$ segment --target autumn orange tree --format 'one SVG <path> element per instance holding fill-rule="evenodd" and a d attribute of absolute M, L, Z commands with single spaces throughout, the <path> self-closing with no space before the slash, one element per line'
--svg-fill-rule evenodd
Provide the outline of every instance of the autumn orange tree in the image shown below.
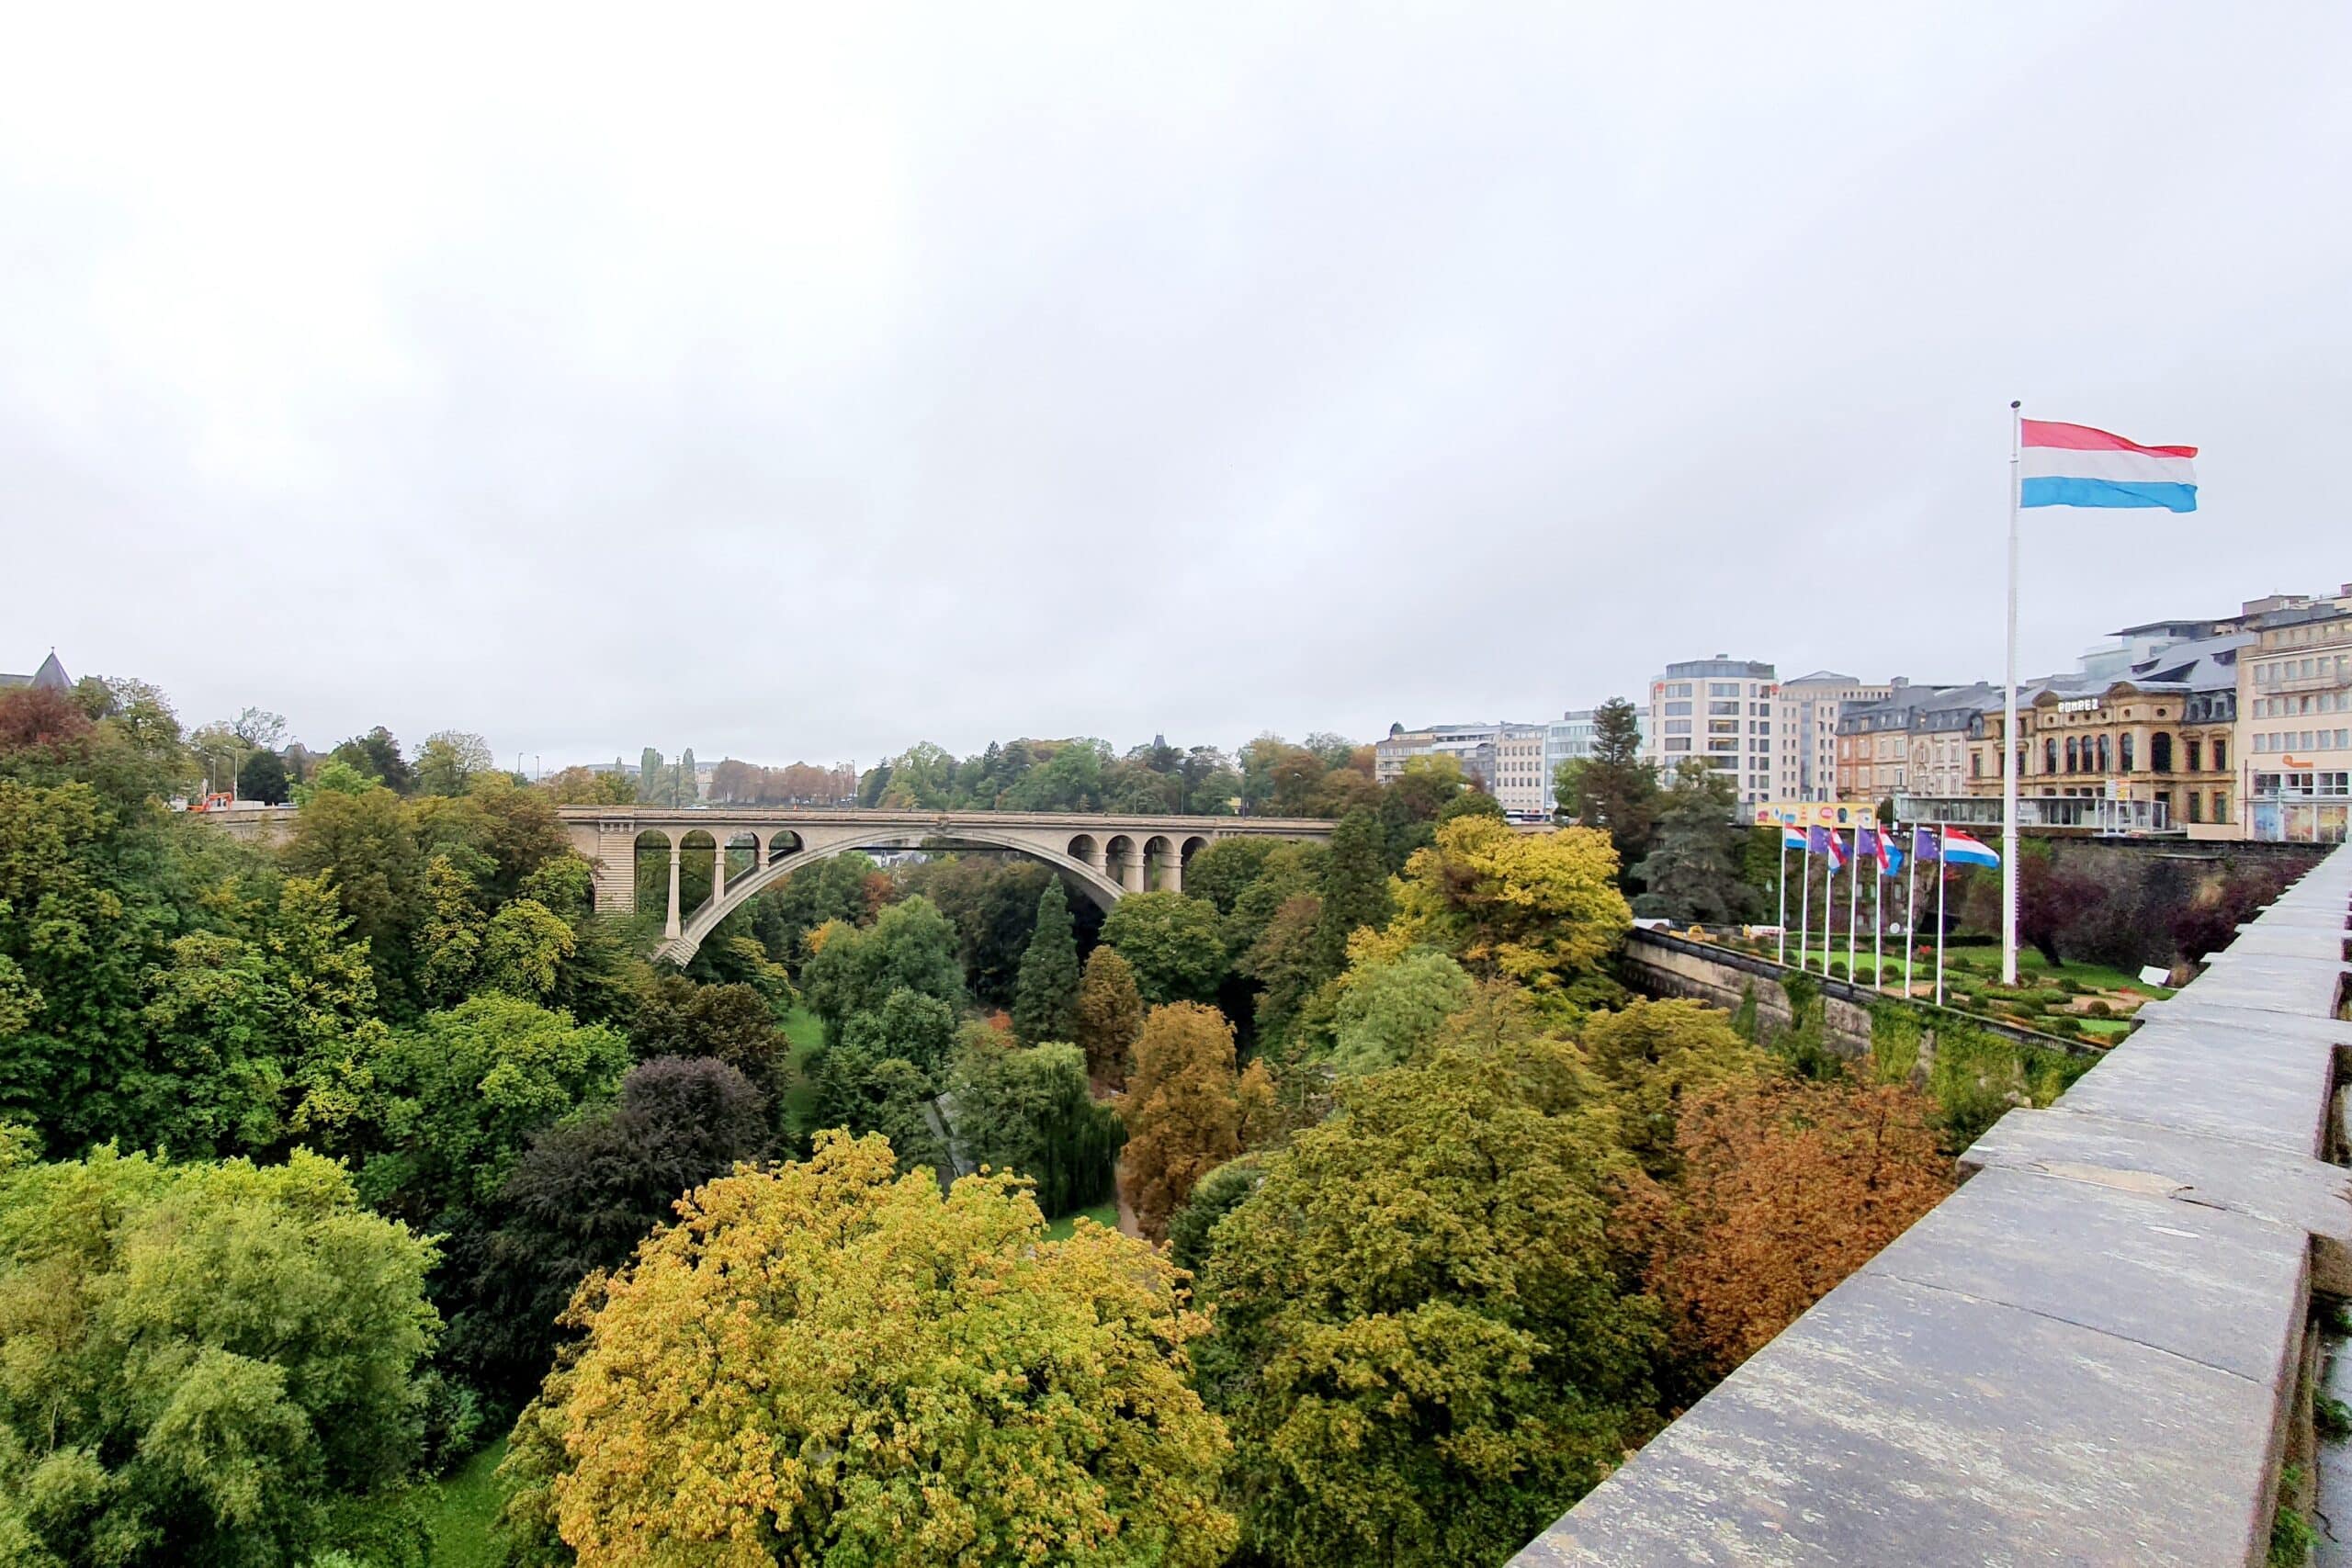
<path fill-rule="evenodd" d="M 928 1173 L 899 1178 L 886 1140 L 826 1133 L 809 1161 L 718 1179 L 681 1201 L 678 1223 L 643 1245 L 630 1268 L 585 1288 L 576 1306 L 587 1336 L 520 1421 L 505 1474 L 515 1486 L 506 1513 L 528 1556 L 558 1536 L 584 1568 L 650 1562 L 855 1562 L 875 1567 L 1067 1563 L 1214 1568 L 1234 1544 L 1235 1523 L 1215 1502 L 1227 1434 L 1186 1382 L 1188 1346 L 1206 1326 L 1179 1299 L 1174 1269 L 1145 1245 L 1088 1222 L 1066 1241 L 1046 1241 L 1042 1215 L 1015 1177 L 966 1177 L 944 1195 Z"/>
<path fill-rule="evenodd" d="M 1124 1160 L 1126 1195 L 1146 1235 L 1163 1238 L 1169 1218 L 1185 1201 L 1198 1179 L 1242 1152 L 1252 1122 L 1262 1124 L 1272 1114 L 1273 1087 L 1261 1064 L 1253 1063 L 1247 1074 L 1238 1073 L 1233 1026 L 1215 1008 L 1199 1003 L 1175 1003 L 1150 1010 L 1137 1042 L 1125 1112 L 1129 1133 Z"/>
<path fill-rule="evenodd" d="M 1670 1314 L 1676 1348 L 1695 1357 L 1703 1379 L 1720 1376 L 1757 1349 L 1937 1203 L 1953 1186 L 1951 1160 L 1939 1148 L 1931 1100 L 1905 1087 L 1771 1077 L 1729 1078 L 1697 1089 L 1682 1104 L 1675 1143 L 1682 1175 L 1671 1187 L 1639 1182 L 1620 1220 L 1643 1239 L 1648 1285 Z"/>
<path fill-rule="evenodd" d="M 1544 999 L 1567 994 L 1617 950 L 1631 927 L 1632 913 L 1617 886 L 1618 860 L 1607 834 L 1583 827 L 1524 835 L 1496 816 L 1465 815 L 1438 826 L 1435 844 L 1414 852 L 1398 884 L 1396 916 L 1387 931 L 1392 940 L 1429 945 L 1455 956 L 1473 975 L 1513 978 Z"/>

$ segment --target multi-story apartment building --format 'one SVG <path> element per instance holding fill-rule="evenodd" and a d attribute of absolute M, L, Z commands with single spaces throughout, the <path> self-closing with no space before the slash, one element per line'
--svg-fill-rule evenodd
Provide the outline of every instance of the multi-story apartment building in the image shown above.
<path fill-rule="evenodd" d="M 1779 684 L 1773 664 L 1719 656 L 1714 659 L 1671 663 L 1649 684 L 1649 756 L 1668 776 L 1686 760 L 1697 758 L 1732 780 L 1743 807 L 1777 797 L 1783 770 L 1774 725 Z M 1787 772 L 1795 772 L 1793 758 Z"/>
<path fill-rule="evenodd" d="M 2239 632 L 2166 646 L 2115 681 L 2077 674 L 2043 678 L 2020 690 L 2018 739 L 2020 794 L 2046 796 L 2098 796 L 2117 800 L 2154 802 L 2172 828 L 2207 838 L 2235 836 L 2237 775 L 2234 772 L 2239 652 L 2257 640 L 2254 633 Z M 2004 715 L 1996 700 L 1973 727 L 1967 794 L 1994 796 L 2000 795 Z"/>
<path fill-rule="evenodd" d="M 1495 727 L 1495 773 L 1488 788 L 1507 815 L 1517 820 L 1538 821 L 1550 817 L 1552 797 L 1550 776 L 1546 769 L 1547 726 L 1505 722 Z"/>
<path fill-rule="evenodd" d="M 1987 707 L 2000 705 L 2000 693 L 1982 683 L 1967 686 L 1913 685 L 1898 678 L 1884 702 L 1844 707 L 1837 723 L 1835 789 L 1838 799 L 1878 801 L 1901 794 L 1930 797 L 1957 796 L 1967 793 L 1968 745 L 1972 725 Z"/>
<path fill-rule="evenodd" d="M 2246 836 L 2266 840 L 2339 842 L 2346 837 L 2347 806 L 2352 806 L 2352 584 L 2340 597 L 2263 615 L 2239 660 L 2237 701 Z"/>
<path fill-rule="evenodd" d="M 1846 711 L 1887 701 L 1901 682 L 1869 683 L 1838 672 L 1822 671 L 1781 684 L 1776 713 L 1783 739 L 1782 797 L 1812 801 L 1849 798 L 1838 793 L 1838 721 Z"/>

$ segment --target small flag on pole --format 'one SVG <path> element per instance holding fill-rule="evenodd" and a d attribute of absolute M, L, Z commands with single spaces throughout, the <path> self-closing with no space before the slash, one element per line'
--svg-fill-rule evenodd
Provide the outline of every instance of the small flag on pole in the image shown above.
<path fill-rule="evenodd" d="M 1891 877 L 1901 874 L 1905 857 L 1905 853 L 1896 836 L 1882 829 L 1878 833 L 1880 843 L 1881 870 L 1883 875 Z"/>
<path fill-rule="evenodd" d="M 2185 446 L 2143 446 L 2094 427 L 2049 421 L 2021 420 L 2018 504 L 2022 507 L 2163 508 L 2178 513 L 2197 509 L 2197 486 L 2192 462 L 2198 448 Z"/>
<path fill-rule="evenodd" d="M 1947 829 L 1940 856 L 1947 863 L 1964 866 L 1998 867 L 2002 863 L 1998 853 L 1966 833 L 1954 829 Z"/>
<path fill-rule="evenodd" d="M 1783 825 L 1782 851 L 1792 849 L 1801 852 L 1809 852 L 1809 844 L 1806 833 L 1793 826 Z"/>
<path fill-rule="evenodd" d="M 1830 874 L 1834 874 L 1844 867 L 1847 858 L 1838 833 L 1826 828 L 1817 826 L 1810 829 L 1807 848 L 1808 854 L 1824 855 L 1828 859 Z"/>
<path fill-rule="evenodd" d="M 1922 863 L 1935 862 L 1940 859 L 1937 834 L 1928 828 L 1917 828 L 1913 835 L 1913 854 L 1916 861 Z"/>

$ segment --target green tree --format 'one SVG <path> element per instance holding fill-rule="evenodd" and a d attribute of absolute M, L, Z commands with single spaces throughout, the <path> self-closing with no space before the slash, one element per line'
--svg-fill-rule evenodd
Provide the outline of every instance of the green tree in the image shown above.
<path fill-rule="evenodd" d="M 1054 1561 L 1113 1567 L 1216 1568 L 1234 1542 L 1233 1522 L 1215 1502 L 1225 1434 L 1186 1383 L 1186 1347 L 1204 1327 L 1184 1307 L 1170 1267 L 1142 1244 L 1086 1222 L 1066 1241 L 1046 1241 L 1043 1216 L 1013 1176 L 964 1179 L 946 1195 L 926 1176 L 900 1178 L 881 1141 L 827 1137 L 808 1162 L 723 1178 L 699 1190 L 590 1307 L 586 1343 L 523 1418 L 506 1472 L 520 1484 L 509 1516 L 541 1539 L 560 1536 L 585 1568 L 709 1557 L 922 1568 Z M 779 1472 L 777 1455 L 824 1456 Z"/>
<path fill-rule="evenodd" d="M 408 1017 L 418 1006 L 421 961 L 416 943 L 431 908 L 424 889 L 428 855 L 419 841 L 407 807 L 388 789 L 373 789 L 356 795 L 327 791 L 315 792 L 301 808 L 283 858 L 288 869 L 299 875 L 328 877 L 354 938 L 365 943 L 379 994 L 390 1016 Z"/>
<path fill-rule="evenodd" d="M 335 747 L 331 756 L 399 794 L 407 794 L 412 786 L 411 772 L 395 736 L 379 725 L 364 736 L 356 736 Z"/>
<path fill-rule="evenodd" d="M 481 996 L 389 1036 L 363 1065 L 369 1083 L 364 1109 L 369 1154 L 358 1170 L 359 1190 L 376 1206 L 435 1229 L 484 1218 L 531 1134 L 582 1109 L 611 1100 L 631 1059 L 620 1033 L 602 1025 L 579 1026 L 569 1017 L 509 996 Z"/>
<path fill-rule="evenodd" d="M 1168 1228 L 1169 1257 L 1177 1267 L 1195 1275 L 1206 1266 L 1216 1225 L 1255 1190 L 1263 1172 L 1263 1156 L 1254 1154 L 1242 1156 L 1217 1167 L 1196 1181 L 1184 1204 L 1170 1217 Z"/>
<path fill-rule="evenodd" d="M 1372 964 L 1351 973 L 1336 1006 L 1336 1042 L 1331 1059 L 1333 1069 L 1343 1074 L 1363 1074 L 1403 1065 L 1421 1046 L 1435 1038 L 1443 1021 L 1470 1002 L 1473 987 L 1469 977 L 1453 958 L 1433 949 L 1415 948 L 1390 961 Z"/>
<path fill-rule="evenodd" d="M 937 1172 L 947 1164 L 948 1151 L 939 1133 L 934 1099 L 936 1085 L 921 1067 L 899 1056 L 876 1056 L 866 1050 L 844 1043 L 826 1047 L 819 1055 L 813 1073 L 812 1122 L 819 1129 L 841 1129 L 858 1136 L 877 1134 L 886 1140 L 901 1172 Z"/>
<path fill-rule="evenodd" d="M 1092 1100 L 1085 1061 L 1077 1045 L 1059 1041 L 1025 1048 L 1009 1046 L 995 1031 L 973 1030 L 957 1052 L 951 1081 L 956 1114 L 955 1138 L 961 1168 L 1009 1169 L 1032 1179 L 1036 1201 L 1049 1218 L 1094 1204 L 1112 1197 L 1124 1127 L 1116 1110 Z"/>
<path fill-rule="evenodd" d="M 1636 915 L 1711 923 L 1733 923 L 1752 913 L 1752 890 L 1745 878 L 1743 858 L 1748 830 L 1737 820 L 1737 794 L 1729 776 L 1694 760 L 1685 760 L 1659 803 L 1650 852 L 1632 873 L 1645 890 L 1633 903 Z"/>
<path fill-rule="evenodd" d="M 1070 909 L 1061 882 L 1057 876 L 1048 881 L 1039 897 L 1032 936 L 1022 961 L 1012 1019 L 1015 1034 L 1025 1043 L 1075 1040 L 1080 974 Z"/>
<path fill-rule="evenodd" d="M 1622 1289 L 1606 1232 L 1611 1188 L 1623 1164 L 1611 1138 L 1606 1096 L 1570 1043 L 1521 1035 L 1499 1043 L 1448 1045 L 1417 1065 L 1340 1082 L 1340 1112 L 1266 1156 L 1261 1184 L 1216 1225 L 1200 1289 L 1216 1328 L 1200 1360 L 1200 1387 L 1234 1424 L 1238 1454 L 1229 1494 L 1243 1501 L 1244 1549 L 1274 1564 L 1500 1562 L 1618 1462 L 1655 1418 L 1646 1376 L 1657 1342 L 1655 1308 Z"/>
<path fill-rule="evenodd" d="M 935 998 L 902 987 L 889 993 L 879 1007 L 850 1014 L 842 1029 L 841 1048 L 876 1060 L 896 1057 L 914 1065 L 933 1085 L 946 1067 L 956 1032 L 956 1010 Z"/>
<path fill-rule="evenodd" d="M 1329 859 L 1323 873 L 1316 945 L 1317 962 L 1325 978 L 1335 976 L 1347 966 L 1347 939 L 1358 929 L 1384 927 L 1392 914 L 1387 871 L 1383 856 L 1385 836 L 1376 815 L 1367 810 L 1357 810 L 1340 819 L 1333 831 Z"/>
<path fill-rule="evenodd" d="M 413 771 L 415 785 L 421 794 L 455 797 L 465 795 L 469 779 L 491 770 L 495 765 L 487 743 L 479 734 L 445 729 L 429 736 L 421 747 Z"/>
<path fill-rule="evenodd" d="M 1201 849 L 1183 866 L 1183 882 L 1188 896 L 1210 901 L 1221 917 L 1230 917 L 1240 896 L 1258 877 L 1282 840 L 1253 836 L 1219 839 Z"/>
<path fill-rule="evenodd" d="M 1555 795 L 1564 818 L 1584 827 L 1607 831 L 1622 865 L 1634 866 L 1647 852 L 1656 817 L 1659 786 L 1656 765 L 1644 759 L 1639 716 L 1632 702 L 1613 697 L 1595 710 L 1593 748 L 1590 756 L 1563 763 L 1555 783 Z"/>
<path fill-rule="evenodd" d="M 704 985 L 673 973 L 657 976 L 647 987 L 628 1026 L 632 1046 L 640 1060 L 663 1056 L 710 1057 L 736 1067 L 754 1083 L 775 1089 L 771 1077 L 784 1043 L 772 1008 L 756 988 L 743 984 Z"/>
<path fill-rule="evenodd" d="M 802 984 L 808 1005 L 825 1021 L 830 1038 L 838 1040 L 842 1024 L 854 1013 L 878 1009 L 892 991 L 904 988 L 960 1008 L 964 991 L 955 929 L 930 901 L 918 896 L 885 908 L 871 927 L 861 929 L 836 922 L 822 928 L 823 937 L 803 968 Z"/>
<path fill-rule="evenodd" d="M 1126 894 L 1105 918 L 1102 940 L 1120 953 L 1134 969 L 1136 986 L 1145 1001 L 1153 1004 L 1211 998 L 1227 968 L 1220 924 L 1212 905 L 1173 891 Z"/>
<path fill-rule="evenodd" d="M 1668 1179 L 1678 1174 L 1676 1145 L 1682 1104 L 1696 1092 L 1778 1075 L 1773 1058 L 1736 1034 L 1726 1013 L 1694 1001 L 1635 999 L 1621 1010 L 1593 1014 L 1584 1024 L 1578 1039 L 1591 1066 L 1611 1085 L 1618 1110 L 1621 1141 L 1653 1178 Z"/>
<path fill-rule="evenodd" d="M 1092 1077 L 1116 1087 L 1125 1083 L 1134 1045 L 1143 1028 L 1145 1008 L 1130 965 L 1114 949 L 1099 945 L 1087 960 L 1073 1013 L 1074 1033 Z"/>
<path fill-rule="evenodd" d="M 261 750 L 247 755 L 237 771 L 237 790 L 241 798 L 268 805 L 283 805 L 288 797 L 289 781 L 282 758 L 274 750 Z"/>
<path fill-rule="evenodd" d="M 438 1326 L 421 1288 L 435 1249 L 403 1227 L 360 1211 L 345 1171 L 326 1158 L 299 1151 L 284 1165 L 257 1169 L 244 1161 L 176 1166 L 101 1148 L 84 1162 L 0 1169 L 0 1343 L 8 1347 L 0 1388 L 0 1536 L 13 1561 L 57 1564 L 150 1562 L 220 1564 L 303 1562 L 333 1544 L 337 1506 L 397 1484 L 419 1457 L 417 1371 Z"/>

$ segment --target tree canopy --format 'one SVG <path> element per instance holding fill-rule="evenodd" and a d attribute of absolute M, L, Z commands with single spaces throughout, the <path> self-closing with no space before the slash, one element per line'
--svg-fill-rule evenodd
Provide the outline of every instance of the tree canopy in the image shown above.
<path fill-rule="evenodd" d="M 1041 1563 L 1216 1565 L 1232 1543 L 1234 1525 L 1215 1498 L 1226 1437 L 1186 1382 L 1186 1348 L 1205 1325 L 1182 1305 L 1172 1269 L 1142 1245 L 1086 1223 L 1067 1241 L 1045 1241 L 1043 1215 L 1012 1175 L 963 1179 L 945 1195 L 928 1177 L 899 1178 L 883 1140 L 827 1136 L 808 1162 L 716 1179 L 682 1202 L 679 1223 L 651 1240 L 583 1309 L 586 1340 L 522 1422 L 509 1468 L 525 1483 L 514 1514 L 570 1544 L 583 1568 L 683 1556 L 918 1565 Z"/>

